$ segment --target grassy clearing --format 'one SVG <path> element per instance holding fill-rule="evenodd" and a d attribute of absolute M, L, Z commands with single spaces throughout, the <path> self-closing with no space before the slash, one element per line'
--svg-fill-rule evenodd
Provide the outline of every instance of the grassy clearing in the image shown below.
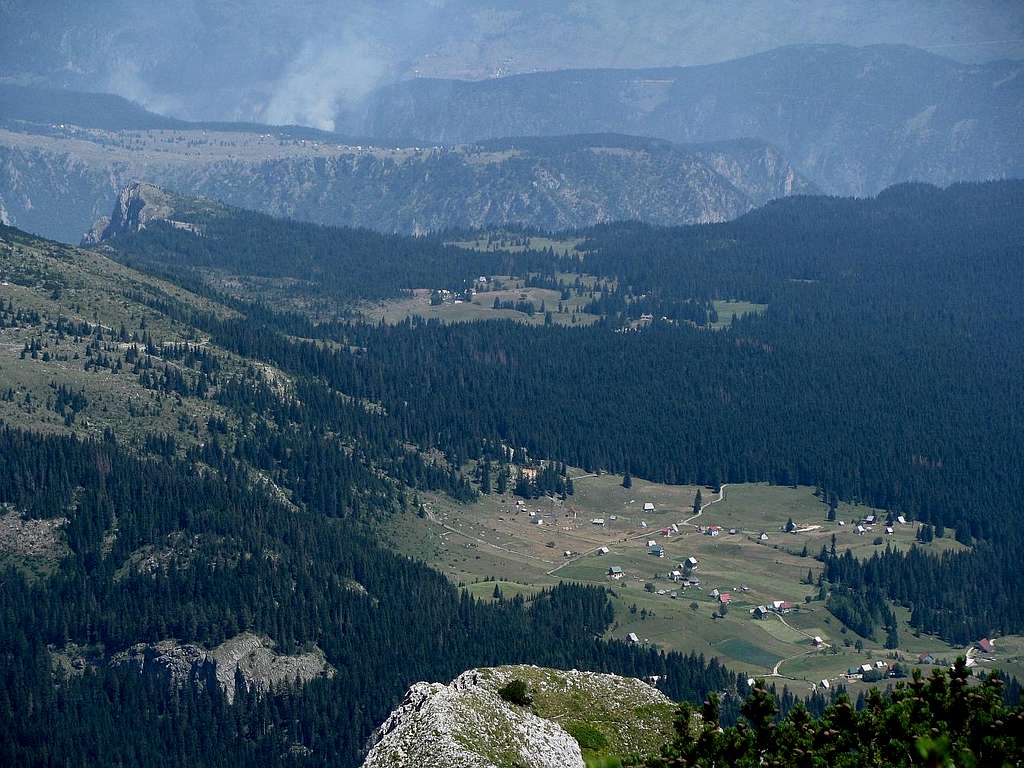
<path fill-rule="evenodd" d="M 718 330 L 726 328 L 730 326 L 734 317 L 738 317 L 748 313 L 759 314 L 763 313 L 767 308 L 767 304 L 761 304 L 745 301 L 723 300 L 716 300 L 712 302 L 718 315 L 718 321 L 712 324 L 713 329 Z"/>
<path fill-rule="evenodd" d="M 476 238 L 449 242 L 449 245 L 467 250 L 484 251 L 497 251 L 501 250 L 516 253 L 528 250 L 543 250 L 552 249 L 556 255 L 563 256 L 577 252 L 577 247 L 583 242 L 583 238 L 563 238 L 527 237 L 498 232 Z"/>
<path fill-rule="evenodd" d="M 487 496 L 472 505 L 459 505 L 438 497 L 427 498 L 428 519 L 408 515 L 391 521 L 388 532 L 398 550 L 422 558 L 477 595 L 490 599 L 496 577 L 505 596 L 533 591 L 555 584 L 560 579 L 605 585 L 611 589 L 616 621 L 608 635 L 619 639 L 634 632 L 645 645 L 719 657 L 732 668 L 754 676 L 770 674 L 777 661 L 784 681 L 810 686 L 824 678 L 835 679 L 851 667 L 891 655 L 880 645 L 884 638 L 862 639 L 863 651 L 854 648 L 858 637 L 828 612 L 818 597 L 817 579 L 822 567 L 814 556 L 835 537 L 837 549 L 865 557 L 888 546 L 915 546 L 916 525 L 897 526 L 889 537 L 881 524 L 864 536 L 857 535 L 850 521 L 881 512 L 862 506 L 839 504 L 837 522 L 826 521 L 827 508 L 810 489 L 751 484 L 726 486 L 724 500 L 707 507 L 695 524 L 722 526 L 722 535 L 711 537 L 682 524 L 679 533 L 665 537 L 660 531 L 691 516 L 696 487 L 661 485 L 635 479 L 631 489 L 621 487 L 622 476 L 575 474 L 575 495 L 562 502 L 544 498 L 519 505 L 514 497 Z M 897 609 L 901 646 L 896 655 L 908 666 L 916 664 L 918 653 L 929 652 L 953 659 L 959 650 L 935 638 L 914 636 L 907 610 Z M 690 556 L 698 559 L 699 588 L 684 588 L 669 576 Z M 753 619 L 752 608 L 776 600 L 791 602 L 798 608 L 782 618 Z M 1024 665 L 1024 643 L 1007 651 L 1001 664 L 1011 670 Z M 729 591 L 733 599 L 723 617 L 711 590 Z M 950 535 L 925 546 L 935 551 L 957 546 Z M 647 540 L 654 540 L 666 550 L 664 558 L 648 555 Z M 614 564 L 625 571 L 622 580 L 610 580 L 607 571 Z M 712 488 L 700 489 L 705 503 L 717 497 Z M 785 534 L 783 528 L 791 517 L 798 532 Z M 541 526 L 530 523 L 531 510 L 544 521 Z M 827 647 L 816 649 L 811 638 L 820 636 Z M 644 512 L 645 502 L 655 504 L 655 510 Z M 593 518 L 603 518 L 604 526 L 591 524 Z M 608 554 L 596 551 L 606 545 Z"/>
<path fill-rule="evenodd" d="M 439 305 L 431 305 L 431 290 L 426 288 L 415 289 L 405 296 L 362 306 L 359 311 L 365 319 L 391 324 L 398 323 L 412 317 L 435 319 L 450 323 L 500 319 L 516 321 L 531 325 L 545 324 L 545 314 L 550 312 L 552 322 L 563 325 L 588 325 L 599 319 L 597 315 L 585 314 L 581 308 L 591 300 L 589 296 L 572 290 L 570 298 L 562 300 L 559 291 L 544 288 L 526 287 L 523 280 L 506 276 L 491 276 L 493 288 L 475 293 L 471 301 L 462 300 L 448 301 Z M 530 302 L 534 309 L 534 314 L 507 308 L 494 308 L 495 299 L 502 303 Z"/>

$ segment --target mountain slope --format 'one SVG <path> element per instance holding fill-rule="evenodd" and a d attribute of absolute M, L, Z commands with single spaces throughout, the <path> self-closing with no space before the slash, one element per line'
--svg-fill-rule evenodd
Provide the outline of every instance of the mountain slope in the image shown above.
<path fill-rule="evenodd" d="M 1024 63 L 1005 61 L 969 66 L 915 49 L 899 46 L 850 47 L 818 45 L 789 47 L 718 64 L 693 67 L 634 70 L 569 70 L 478 81 L 415 79 L 382 88 L 369 96 L 362 112 L 343 126 L 382 137 L 411 130 L 434 141 L 464 142 L 511 133 L 537 135 L 611 131 L 659 137 L 684 143 L 755 136 L 776 146 L 805 174 L 831 193 L 870 195 L 893 183 L 912 179 L 937 183 L 1024 175 Z"/>
<path fill-rule="evenodd" d="M 337 103 L 357 98 L 374 85 L 394 79 L 422 76 L 480 79 L 547 69 L 705 64 L 789 44 L 826 41 L 857 45 L 884 42 L 936 47 L 968 62 L 1023 55 L 1024 18 L 1017 0 L 888 0 L 881 6 L 861 0 L 832 0 L 810 6 L 803 0 L 666 3 L 661 0 L 387 0 L 346 0 L 182 0 L 172 5 L 156 0 L 95 0 L 87 4 L 70 0 L 5 0 L 0 5 L 0 75 L 60 87 L 115 92 L 177 117 L 299 123 L 329 128 Z"/>
<path fill-rule="evenodd" d="M 185 194 L 200 194 L 242 207 L 313 222 L 367 227 L 386 232 L 419 233 L 450 228 L 521 225 L 549 228 L 574 228 L 617 219 L 635 219 L 666 224 L 720 221 L 733 218 L 772 198 L 814 190 L 771 145 L 751 140 L 692 146 L 616 135 L 567 136 L 544 141 L 506 140 L 454 147 L 381 148 L 285 131 L 189 128 L 172 130 L 118 131 L 20 123 L 17 130 L 0 130 L 0 195 L 13 225 L 67 241 L 76 241 L 108 208 L 120 186 L 141 178 Z"/>

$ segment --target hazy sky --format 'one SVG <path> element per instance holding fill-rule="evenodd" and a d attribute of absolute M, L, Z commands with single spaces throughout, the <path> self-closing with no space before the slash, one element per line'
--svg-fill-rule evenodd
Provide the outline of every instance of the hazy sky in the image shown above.
<path fill-rule="evenodd" d="M 341 0 L 0 0 L 0 78 L 115 92 L 163 112 L 191 118 L 246 119 L 330 127 L 339 104 L 354 101 L 382 82 L 415 76 L 478 78 L 543 69 L 685 65 L 715 62 L 794 43 L 906 43 L 966 61 L 1024 57 L 1024 2 L 1020 0 L 591 0 Z"/>

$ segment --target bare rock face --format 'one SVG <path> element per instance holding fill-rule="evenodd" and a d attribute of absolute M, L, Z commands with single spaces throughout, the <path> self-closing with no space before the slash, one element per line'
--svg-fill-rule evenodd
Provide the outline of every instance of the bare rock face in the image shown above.
<path fill-rule="evenodd" d="M 143 182 L 133 181 L 122 188 L 118 195 L 111 215 L 97 220 L 81 239 L 81 246 L 86 247 L 94 246 L 114 237 L 144 230 L 150 222 L 159 221 L 165 222 L 176 228 L 198 233 L 198 228 L 190 223 L 173 219 L 175 208 L 175 197 L 155 185 Z"/>
<path fill-rule="evenodd" d="M 242 633 L 209 650 L 195 644 L 183 644 L 171 639 L 151 644 L 138 644 L 112 657 L 112 664 L 133 666 L 142 674 L 155 674 L 172 686 L 218 684 L 229 702 L 234 700 L 236 673 L 240 672 L 247 689 L 263 694 L 287 687 L 303 684 L 319 677 L 333 677 L 334 671 L 318 647 L 304 654 L 288 655 L 278 654 L 273 650 L 274 644 L 269 638 L 249 633 Z"/>
<path fill-rule="evenodd" d="M 164 220 L 170 217 L 173 211 L 168 195 L 156 186 L 140 182 L 132 182 L 121 190 L 108 223 L 100 239 L 108 239 L 119 234 L 141 231 L 152 220 Z"/>
<path fill-rule="evenodd" d="M 582 749 L 573 733 L 587 732 L 606 745 L 606 754 L 623 755 L 655 750 L 671 736 L 674 706 L 664 695 L 639 680 L 586 672 L 553 670 L 527 666 L 511 666 L 466 671 L 448 685 L 420 682 L 411 687 L 402 702 L 372 735 L 363 768 L 411 768 L 422 765 L 437 768 L 584 768 Z M 534 700 L 530 706 L 520 706 L 505 700 L 498 691 L 513 679 L 525 682 Z"/>
<path fill-rule="evenodd" d="M 0 198 L 0 225 L 5 226 L 11 226 L 11 221 L 7 210 L 5 206 L 2 198 Z"/>

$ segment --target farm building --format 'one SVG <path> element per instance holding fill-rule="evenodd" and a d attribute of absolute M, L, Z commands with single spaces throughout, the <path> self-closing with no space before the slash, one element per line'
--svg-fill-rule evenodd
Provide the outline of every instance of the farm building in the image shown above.
<path fill-rule="evenodd" d="M 753 608 L 752 615 L 757 619 L 763 619 L 767 617 L 769 613 L 768 607 L 761 605 Z"/>
<path fill-rule="evenodd" d="M 976 646 L 980 651 L 991 654 L 995 652 L 994 644 L 993 640 L 987 638 L 983 638 L 977 642 Z"/>
<path fill-rule="evenodd" d="M 619 579 L 623 578 L 624 574 L 623 569 L 618 566 L 611 566 L 608 570 L 608 576 L 613 579 Z"/>

